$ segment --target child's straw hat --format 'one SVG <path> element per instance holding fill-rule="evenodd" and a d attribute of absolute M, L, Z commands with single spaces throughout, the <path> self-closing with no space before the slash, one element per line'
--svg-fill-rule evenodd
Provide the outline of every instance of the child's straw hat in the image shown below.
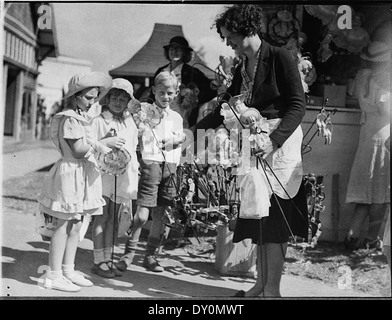
<path fill-rule="evenodd" d="M 69 82 L 68 87 L 68 91 L 63 98 L 64 99 L 68 98 L 85 89 L 93 87 L 99 87 L 99 94 L 95 101 L 98 101 L 108 92 L 112 85 L 112 78 L 104 73 L 98 72 L 92 72 L 85 74 L 77 74 L 72 77 Z"/>
<path fill-rule="evenodd" d="M 112 85 L 110 89 L 120 89 L 124 91 L 129 95 L 131 99 L 135 96 L 133 96 L 134 91 L 133 86 L 128 80 L 121 78 L 114 78 L 113 81 Z"/>

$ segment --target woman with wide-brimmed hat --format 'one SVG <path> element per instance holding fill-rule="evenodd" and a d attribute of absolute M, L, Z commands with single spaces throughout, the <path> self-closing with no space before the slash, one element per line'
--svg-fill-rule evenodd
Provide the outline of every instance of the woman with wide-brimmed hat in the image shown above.
<path fill-rule="evenodd" d="M 154 79 L 162 71 L 166 70 L 174 73 L 179 81 L 179 85 L 180 91 L 175 101 L 176 103 L 171 106 L 172 109 L 178 112 L 182 115 L 184 128 L 188 128 L 195 125 L 198 117 L 198 112 L 200 106 L 216 97 L 217 91 L 212 89 L 210 85 L 211 81 L 207 77 L 201 70 L 190 65 L 194 52 L 185 38 L 181 36 L 175 36 L 170 39 L 169 44 L 163 46 L 164 50 L 164 54 L 169 63 L 159 68 L 154 75 Z M 149 97 L 154 102 L 154 95 L 151 93 Z"/>
<path fill-rule="evenodd" d="M 382 251 L 382 232 L 381 227 L 390 202 L 390 153 L 386 143 L 390 136 L 390 119 L 391 93 L 390 89 L 391 65 L 391 56 L 392 48 L 386 43 L 382 41 L 373 41 L 361 54 L 363 66 L 358 72 L 356 78 L 356 93 L 362 113 L 359 143 L 351 170 L 346 197 L 346 202 L 355 204 L 353 219 L 349 230 L 344 240 L 346 248 L 352 250 L 363 248 L 375 248 Z M 364 241 L 360 241 L 361 230 L 367 217 L 369 220 L 369 224 Z"/>
<path fill-rule="evenodd" d="M 102 73 L 93 72 L 86 74 L 77 74 L 71 78 L 68 85 L 69 89 L 65 97 L 66 108 L 54 116 L 51 123 L 50 136 L 52 140 L 61 154 L 61 158 L 55 163 L 45 178 L 41 194 L 38 198 L 40 212 L 45 218 L 46 224 L 51 223 L 53 234 L 47 235 L 51 237 L 49 251 L 49 266 L 43 286 L 48 289 L 54 289 L 62 291 L 73 292 L 79 291 L 83 286 L 93 286 L 92 282 L 74 270 L 75 257 L 79 240 L 84 238 L 80 227 L 88 225 L 90 215 L 100 215 L 105 202 L 102 196 L 102 185 L 101 176 L 94 155 L 99 152 L 106 153 L 111 149 L 95 140 L 91 130 L 90 119 L 87 113 L 91 106 L 102 98 L 112 85 L 112 78 Z M 49 229 L 44 224 L 43 229 Z"/>

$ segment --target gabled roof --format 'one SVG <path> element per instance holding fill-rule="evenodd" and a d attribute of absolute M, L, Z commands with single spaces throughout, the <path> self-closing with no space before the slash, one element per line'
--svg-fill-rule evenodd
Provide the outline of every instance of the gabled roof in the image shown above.
<path fill-rule="evenodd" d="M 171 38 L 178 35 L 185 37 L 181 25 L 164 24 L 156 23 L 151 36 L 146 44 L 129 60 L 124 64 L 116 68 L 109 71 L 109 74 L 113 77 L 153 77 L 158 68 L 170 62 L 165 58 L 163 46 L 168 44 Z M 210 79 L 214 79 L 214 73 L 210 70 L 196 63 L 207 64 L 194 52 L 194 58 L 188 63 L 191 65 L 196 64 L 195 66 L 205 73 Z"/>

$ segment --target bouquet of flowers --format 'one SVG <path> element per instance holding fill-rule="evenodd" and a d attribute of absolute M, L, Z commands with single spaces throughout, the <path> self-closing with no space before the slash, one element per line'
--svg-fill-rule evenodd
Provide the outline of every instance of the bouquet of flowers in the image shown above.
<path fill-rule="evenodd" d="M 183 120 L 183 128 L 189 128 L 188 119 L 192 111 L 197 108 L 198 100 L 199 89 L 195 83 L 190 83 L 186 86 L 181 84 L 179 89 L 181 90 L 178 95 L 171 104 L 171 109 L 177 112 L 182 116 Z"/>
<path fill-rule="evenodd" d="M 216 78 L 211 83 L 211 88 L 215 90 L 219 88 L 219 91 L 224 91 L 231 86 L 232 78 L 233 80 L 235 70 L 240 61 L 241 60 L 237 58 L 222 56 L 222 54 L 219 58 L 219 64 L 215 70 Z"/>
<path fill-rule="evenodd" d="M 309 92 L 309 86 L 316 80 L 317 76 L 315 68 L 313 64 L 309 53 L 303 53 L 302 50 L 303 45 L 307 42 L 307 37 L 305 33 L 299 31 L 298 38 L 291 38 L 284 47 L 290 51 L 295 59 L 297 63 L 298 70 L 300 74 L 303 88 L 305 93 Z"/>
<path fill-rule="evenodd" d="M 315 69 L 311 61 L 310 57 L 306 56 L 303 56 L 300 52 L 298 55 L 298 64 L 297 64 L 300 74 L 303 88 L 305 93 L 309 92 L 309 86 L 316 80 L 317 76 Z"/>

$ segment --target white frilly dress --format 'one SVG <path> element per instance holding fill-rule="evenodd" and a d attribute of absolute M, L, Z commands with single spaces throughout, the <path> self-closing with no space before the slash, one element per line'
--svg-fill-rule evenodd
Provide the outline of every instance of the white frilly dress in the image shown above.
<path fill-rule="evenodd" d="M 106 203 L 102 196 L 102 183 L 99 169 L 93 154 L 88 153 L 85 158 L 79 159 L 74 157 L 66 139 L 82 139 L 85 144 L 94 141 L 94 137 L 89 121 L 71 109 L 67 109 L 53 116 L 51 124 L 50 135 L 51 139 L 61 154 L 61 158 L 54 165 L 45 177 L 41 194 L 39 195 L 38 200 L 40 211 L 54 217 L 66 220 L 76 219 L 81 221 L 82 215 L 95 215 L 102 214 L 102 208 Z"/>
<path fill-rule="evenodd" d="M 390 91 L 390 74 L 386 71 L 373 74 L 370 69 L 363 69 L 358 72 L 357 77 L 357 95 L 362 112 L 362 122 L 358 146 L 353 164 L 351 169 L 346 198 L 346 203 L 356 203 L 369 204 L 376 203 L 380 204 L 385 203 L 390 203 L 390 153 L 385 145 L 386 141 L 390 135 L 390 110 L 391 106 Z"/>
<path fill-rule="evenodd" d="M 137 157 L 136 150 L 138 143 L 138 130 L 132 116 L 126 116 L 121 120 L 115 120 L 109 110 L 105 110 L 98 116 L 92 119 L 92 127 L 95 137 L 98 141 L 104 137 L 113 128 L 118 136 L 124 138 L 126 142 L 123 147 L 129 154 L 131 158 L 127 165 L 125 172 L 117 176 L 117 180 L 116 191 L 115 188 L 115 178 L 114 174 L 107 173 L 101 170 L 102 178 L 103 195 L 109 198 L 113 201 L 115 196 L 116 203 L 126 203 L 137 198 L 138 181 L 139 173 L 139 163 Z"/>

